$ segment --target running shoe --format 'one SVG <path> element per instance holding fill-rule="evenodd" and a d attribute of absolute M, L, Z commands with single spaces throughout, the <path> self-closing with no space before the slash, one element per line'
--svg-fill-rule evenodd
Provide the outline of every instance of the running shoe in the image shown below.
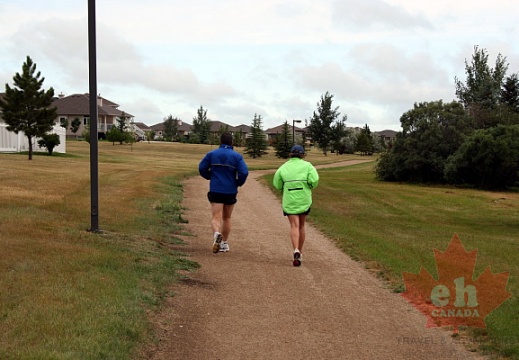
<path fill-rule="evenodd" d="M 212 252 L 216 254 L 217 253 L 219 252 L 221 247 L 221 243 L 223 239 L 222 235 L 218 232 L 215 232 L 214 236 L 214 240 L 213 245 Z"/>
<path fill-rule="evenodd" d="M 295 251 L 293 257 L 294 255 L 293 266 L 297 267 L 301 265 L 302 260 L 302 256 L 301 252 L 297 251 Z"/>
<path fill-rule="evenodd" d="M 219 253 L 220 252 L 228 252 L 230 250 L 229 245 L 226 241 L 222 241 L 220 245 Z"/>

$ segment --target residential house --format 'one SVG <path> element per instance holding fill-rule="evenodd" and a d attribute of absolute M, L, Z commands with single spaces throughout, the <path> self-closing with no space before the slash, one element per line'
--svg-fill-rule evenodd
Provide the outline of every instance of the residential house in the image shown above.
<path fill-rule="evenodd" d="M 192 127 L 193 126 L 181 120 L 178 120 L 177 134 L 181 137 L 188 137 L 191 132 Z M 151 131 L 155 131 L 155 140 L 161 140 L 163 139 L 164 131 L 164 122 L 163 122 L 156 124 L 149 127 Z"/>
<path fill-rule="evenodd" d="M 61 95 L 54 101 L 53 105 L 57 107 L 57 111 L 60 122 L 66 120 L 68 121 L 69 127 L 67 130 L 67 136 L 72 137 L 80 136 L 86 129 L 90 122 L 90 94 L 74 94 L 67 96 Z M 133 124 L 133 120 L 134 116 L 128 113 L 118 109 L 119 105 L 100 96 L 97 96 L 97 108 L 98 114 L 97 125 L 98 137 L 101 139 L 106 137 L 106 132 L 110 130 L 114 125 L 117 125 L 117 119 L 125 115 L 130 131 L 135 131 Z M 71 132 L 70 125 L 76 118 L 81 121 L 81 125 L 76 133 Z M 144 136 L 144 134 L 137 131 L 139 136 Z"/>
<path fill-rule="evenodd" d="M 399 132 L 392 130 L 382 130 L 384 131 L 375 132 L 376 135 L 379 136 L 379 137 L 383 143 L 387 145 L 393 143 L 396 137 L 396 134 Z"/>
<path fill-rule="evenodd" d="M 0 111 L 0 152 L 20 152 L 29 151 L 29 143 L 27 138 L 23 132 L 15 133 L 7 130 L 7 125 L 2 117 L 1 110 Z M 65 129 L 60 126 L 59 118 L 56 121 L 51 132 L 59 135 L 60 140 L 60 144 L 54 148 L 53 152 L 66 153 L 66 136 Z M 41 148 L 38 144 L 38 138 L 33 138 L 33 151 L 44 152 L 48 151 L 44 148 Z M 5 93 L 0 93 L 0 99 L 4 99 Z"/>
<path fill-rule="evenodd" d="M 275 127 L 271 128 L 270 128 L 264 131 L 267 136 L 268 141 L 271 146 L 272 144 L 278 135 L 282 134 L 284 129 L 285 124 L 282 124 Z M 289 133 L 291 137 L 294 136 L 294 137 L 301 136 L 304 134 L 308 133 L 307 129 L 305 128 L 299 128 L 299 127 L 288 124 Z"/>
<path fill-rule="evenodd" d="M 146 140 L 147 138 L 147 133 L 151 131 L 151 129 L 147 124 L 140 122 L 136 122 L 131 124 L 133 130 L 138 140 Z"/>
<path fill-rule="evenodd" d="M 247 125 L 241 124 L 243 125 L 235 126 L 237 127 L 232 127 L 232 130 L 233 134 L 242 132 L 241 133 L 246 137 L 248 137 L 251 132 L 251 127 Z"/>
<path fill-rule="evenodd" d="M 220 121 L 210 121 L 210 134 L 214 136 L 218 135 L 222 129 L 227 129 L 231 134 L 242 133 L 244 137 L 249 136 L 251 127 L 243 124 L 235 127 Z M 177 132 L 179 136 L 189 137 L 192 131 L 192 125 L 182 121 L 180 119 Z M 162 122 L 151 126 L 150 125 L 150 129 L 154 131 L 156 139 L 163 139 L 164 123 Z"/>

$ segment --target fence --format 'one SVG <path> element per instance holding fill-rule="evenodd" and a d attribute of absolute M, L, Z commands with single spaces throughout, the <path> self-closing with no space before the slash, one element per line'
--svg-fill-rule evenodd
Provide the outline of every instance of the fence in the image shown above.
<path fill-rule="evenodd" d="M 0 152 L 23 152 L 29 150 L 29 144 L 27 138 L 23 132 L 15 133 L 7 130 L 7 124 L 3 123 L 0 123 Z M 62 153 L 66 153 L 66 130 L 56 124 L 53 128 L 52 133 L 58 134 L 60 138 L 60 145 L 54 148 L 54 152 Z M 46 151 L 46 148 L 40 148 L 37 144 L 38 139 L 33 139 L 33 151 Z"/>

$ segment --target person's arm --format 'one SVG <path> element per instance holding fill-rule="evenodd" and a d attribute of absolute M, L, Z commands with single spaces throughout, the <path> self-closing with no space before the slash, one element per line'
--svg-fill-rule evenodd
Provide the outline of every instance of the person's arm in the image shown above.
<path fill-rule="evenodd" d="M 237 170 L 237 186 L 241 186 L 245 183 L 248 176 L 248 169 L 246 164 L 242 157 L 238 163 Z"/>
<path fill-rule="evenodd" d="M 273 179 L 273 185 L 276 189 L 281 190 L 283 187 L 283 181 L 280 174 L 280 168 L 278 168 L 278 169 L 275 173 Z"/>
<path fill-rule="evenodd" d="M 202 177 L 208 180 L 210 180 L 211 174 L 210 167 L 210 163 L 209 154 L 206 154 L 199 164 L 199 172 Z"/>
<path fill-rule="evenodd" d="M 310 163 L 308 176 L 307 181 L 307 182 L 310 188 L 312 189 L 317 187 L 319 182 L 319 176 L 317 171 L 313 165 L 311 164 Z"/>

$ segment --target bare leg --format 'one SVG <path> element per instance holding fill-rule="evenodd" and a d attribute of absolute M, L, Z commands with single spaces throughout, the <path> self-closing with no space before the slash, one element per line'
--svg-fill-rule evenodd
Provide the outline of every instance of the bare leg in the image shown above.
<path fill-rule="evenodd" d="M 290 225 L 290 236 L 291 242 L 293 246 L 293 250 L 299 249 L 299 236 L 300 238 L 299 232 L 299 228 L 300 228 L 299 224 L 300 220 L 298 215 L 287 215 Z"/>
<path fill-rule="evenodd" d="M 217 232 L 221 232 L 221 227 L 224 209 L 224 204 L 218 203 L 211 203 L 212 218 L 211 222 L 211 226 L 213 233 Z"/>
<path fill-rule="evenodd" d="M 221 231 L 223 239 L 223 241 L 227 241 L 229 237 L 231 230 L 231 218 L 234 206 L 234 204 L 230 205 L 224 205 L 223 208 L 223 213 L 221 227 Z"/>
<path fill-rule="evenodd" d="M 306 215 L 287 215 L 290 223 L 290 237 L 294 250 L 298 249 L 301 253 L 302 251 L 305 240 L 305 229 Z"/>
<path fill-rule="evenodd" d="M 303 247 L 305 240 L 305 228 L 306 216 L 308 215 L 299 215 L 299 236 L 298 240 L 300 241 L 298 243 L 299 249 L 302 253 L 303 251 Z"/>

